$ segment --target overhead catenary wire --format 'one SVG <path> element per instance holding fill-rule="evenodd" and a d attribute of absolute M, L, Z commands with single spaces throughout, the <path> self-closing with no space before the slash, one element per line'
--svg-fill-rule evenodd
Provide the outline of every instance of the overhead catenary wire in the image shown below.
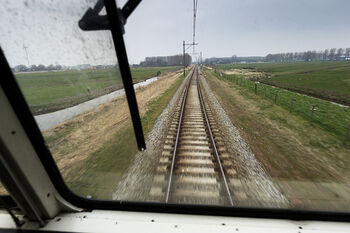
<path fill-rule="evenodd" d="M 193 0 L 193 43 L 192 41 L 193 47 L 193 56 L 195 56 L 195 36 L 196 22 L 197 12 L 198 0 Z"/>

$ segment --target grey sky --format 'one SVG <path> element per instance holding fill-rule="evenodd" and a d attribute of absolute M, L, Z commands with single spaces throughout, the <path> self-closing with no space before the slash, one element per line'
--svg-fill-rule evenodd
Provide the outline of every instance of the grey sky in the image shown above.
<path fill-rule="evenodd" d="M 202 51 L 204 57 L 237 55 L 242 56 L 258 55 L 263 56 L 269 53 L 302 51 L 307 50 L 321 50 L 332 47 L 350 47 L 350 12 L 350 1 L 345 0 L 199 0 L 198 6 L 197 27 L 196 37 L 199 44 L 197 51 Z M 27 1 L 28 8 L 22 1 L 8 1 L 0 7 L 0 43 L 12 65 L 21 63 L 26 64 L 23 42 L 28 46 L 29 57 L 32 64 L 48 64 L 56 62 L 66 65 L 73 65 L 81 63 L 102 64 L 116 63 L 109 32 L 81 32 L 77 26 L 76 22 L 88 6 L 92 6 L 94 1 L 88 0 L 57 0 L 49 3 L 45 0 Z M 191 42 L 192 38 L 192 0 L 143 0 L 127 22 L 125 38 L 127 45 L 129 59 L 131 63 L 138 63 L 147 56 L 166 55 L 178 54 L 182 52 L 182 39 Z"/>

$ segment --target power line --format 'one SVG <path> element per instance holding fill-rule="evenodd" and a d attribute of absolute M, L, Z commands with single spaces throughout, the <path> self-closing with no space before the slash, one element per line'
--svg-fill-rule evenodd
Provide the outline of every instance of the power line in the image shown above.
<path fill-rule="evenodd" d="M 193 43 L 192 41 L 193 47 L 193 57 L 195 54 L 195 34 L 196 24 L 197 8 L 198 4 L 198 0 L 193 0 Z"/>
<path fill-rule="evenodd" d="M 192 55 L 194 59 L 196 53 L 195 52 L 195 45 L 197 45 L 199 44 L 195 42 L 195 36 L 196 20 L 197 12 L 198 0 L 193 0 L 193 40 L 191 44 L 186 44 L 184 40 L 183 43 L 183 58 L 184 74 L 184 78 L 186 74 L 186 59 L 185 54 L 187 49 L 189 49 L 192 45 L 193 47 L 193 53 Z M 187 48 L 185 47 L 188 46 Z"/>

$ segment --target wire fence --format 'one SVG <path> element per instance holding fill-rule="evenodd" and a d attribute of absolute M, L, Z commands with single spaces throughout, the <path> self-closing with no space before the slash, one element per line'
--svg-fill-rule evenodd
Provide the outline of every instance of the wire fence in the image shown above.
<path fill-rule="evenodd" d="M 229 81 L 252 92 L 256 95 L 271 101 L 273 103 L 289 111 L 289 113 L 300 116 L 312 124 L 321 128 L 332 134 L 341 140 L 345 144 L 350 144 L 350 108 L 346 106 L 342 106 L 338 104 L 290 91 L 280 88 L 249 80 L 243 77 L 235 75 L 228 75 L 221 72 L 217 74 L 219 77 Z"/>

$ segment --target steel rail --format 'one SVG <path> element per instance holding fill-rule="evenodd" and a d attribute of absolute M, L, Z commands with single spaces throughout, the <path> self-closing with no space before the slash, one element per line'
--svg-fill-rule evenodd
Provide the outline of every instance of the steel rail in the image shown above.
<path fill-rule="evenodd" d="M 198 71 L 197 72 L 197 80 L 196 78 L 197 83 L 197 87 L 200 101 L 202 110 L 205 117 L 205 119 L 210 137 L 210 140 L 212 144 L 214 153 L 214 156 L 219 166 L 220 173 L 222 180 L 223 178 L 224 183 L 227 193 L 229 201 L 232 207 L 234 205 L 232 200 L 232 196 L 226 179 L 225 174 L 223 169 L 222 164 L 219 157 L 219 153 L 217 149 L 216 145 L 212 132 L 208 118 L 205 105 L 204 106 L 204 102 L 200 86 Z"/>
<path fill-rule="evenodd" d="M 167 189 L 165 202 L 168 203 L 169 199 L 170 192 L 172 181 L 173 172 L 174 168 L 175 160 L 180 134 L 181 127 L 184 110 L 187 98 L 188 91 L 191 84 L 191 82 L 195 69 L 196 68 L 194 68 L 188 81 L 188 83 L 185 90 L 184 96 L 182 102 L 180 115 L 179 119 L 177 132 L 172 159 L 171 167 L 170 171 L 168 184 Z"/>

